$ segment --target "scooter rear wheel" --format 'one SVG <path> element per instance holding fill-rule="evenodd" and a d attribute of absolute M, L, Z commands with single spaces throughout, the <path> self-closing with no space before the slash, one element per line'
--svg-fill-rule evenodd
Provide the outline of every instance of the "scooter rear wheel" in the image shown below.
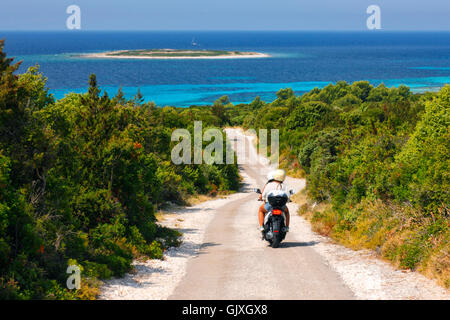
<path fill-rule="evenodd" d="M 273 240 L 271 240 L 271 244 L 272 248 L 278 248 L 281 242 L 281 240 L 279 236 L 275 236 Z"/>

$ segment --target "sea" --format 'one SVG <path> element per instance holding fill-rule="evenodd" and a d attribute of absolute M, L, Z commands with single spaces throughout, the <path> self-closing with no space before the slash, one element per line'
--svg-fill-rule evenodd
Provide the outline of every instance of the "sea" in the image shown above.
<path fill-rule="evenodd" d="M 19 73 L 25 72 L 28 67 L 38 64 L 41 72 L 47 79 L 47 87 L 57 100 L 70 92 L 86 92 L 90 74 L 95 73 L 100 87 L 110 95 L 115 95 L 120 87 L 128 98 L 135 96 L 138 90 L 143 94 L 145 101 L 153 101 L 159 106 L 187 107 L 193 105 L 209 105 L 224 94 L 235 104 L 252 102 L 257 96 L 268 103 L 276 99 L 276 92 L 283 88 L 291 88 L 299 95 L 316 87 L 321 88 L 341 80 L 349 82 L 366 80 L 375 85 L 383 83 L 389 87 L 407 85 L 413 92 L 436 91 L 450 81 L 450 32 L 399 32 L 377 31 L 346 32 L 242 31 L 225 32 L 185 31 L 129 31 L 125 32 L 69 31 L 50 32 L 0 31 L 0 39 L 5 39 L 5 52 L 17 61 L 22 61 Z M 250 51 L 270 54 L 269 58 L 235 59 L 171 60 L 101 59 L 80 57 L 79 54 L 119 50 L 156 48 Z"/>

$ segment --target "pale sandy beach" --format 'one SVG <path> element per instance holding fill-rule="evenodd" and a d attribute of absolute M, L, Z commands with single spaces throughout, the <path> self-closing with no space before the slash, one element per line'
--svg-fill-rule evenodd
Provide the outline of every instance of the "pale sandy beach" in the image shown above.
<path fill-rule="evenodd" d="M 116 54 L 128 51 L 129 50 L 118 50 L 117 51 L 113 51 L 97 53 L 81 54 L 76 56 L 79 57 L 84 58 L 121 59 L 184 59 L 237 59 L 260 58 L 265 58 L 272 57 L 268 54 L 255 52 L 242 52 L 239 54 L 219 55 L 215 56 L 160 56 L 154 56 L 132 55 L 114 55 Z"/>

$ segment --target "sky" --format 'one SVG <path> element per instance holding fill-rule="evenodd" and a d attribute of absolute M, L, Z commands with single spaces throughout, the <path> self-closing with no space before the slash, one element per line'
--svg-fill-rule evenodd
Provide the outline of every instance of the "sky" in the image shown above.
<path fill-rule="evenodd" d="M 378 5 L 381 10 L 381 30 L 441 30 L 450 31 L 450 0 L 288 0 L 125 0 L 121 1 L 115 0 L 1 0 L 0 13 L 0 30 L 67 30 L 66 21 L 69 16 L 66 12 L 68 5 L 78 5 L 81 10 L 81 30 L 88 30 L 291 30 L 367 30 L 366 21 L 369 16 L 366 11 L 370 5 Z"/>

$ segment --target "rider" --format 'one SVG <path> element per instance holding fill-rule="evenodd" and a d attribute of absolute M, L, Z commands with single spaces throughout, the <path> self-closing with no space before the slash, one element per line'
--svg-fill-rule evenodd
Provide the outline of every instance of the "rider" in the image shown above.
<path fill-rule="evenodd" d="M 259 220 L 260 232 L 264 231 L 264 226 L 263 228 L 265 214 L 269 212 L 272 208 L 268 201 L 267 197 L 270 192 L 274 190 L 281 190 L 287 192 L 284 184 L 283 183 L 285 179 L 286 175 L 284 170 L 279 169 L 269 173 L 267 177 L 269 181 L 265 185 L 259 199 L 264 201 L 264 204 L 261 205 L 259 209 Z M 283 209 L 286 219 L 286 226 L 285 231 L 288 232 L 289 230 L 290 217 L 289 210 L 285 205 Z"/>

